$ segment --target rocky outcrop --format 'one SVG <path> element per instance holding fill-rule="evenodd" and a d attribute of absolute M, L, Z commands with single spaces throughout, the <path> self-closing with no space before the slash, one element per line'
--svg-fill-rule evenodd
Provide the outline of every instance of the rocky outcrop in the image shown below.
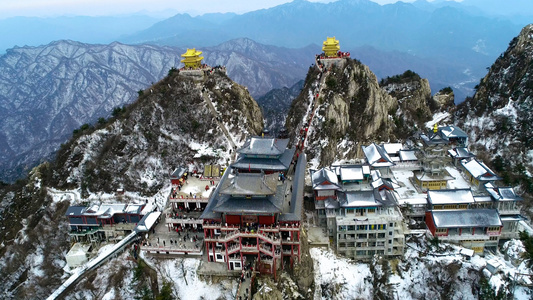
<path fill-rule="evenodd" d="M 431 93 L 428 82 L 412 72 L 416 78 L 400 75 L 398 81 L 390 80 L 382 81 L 381 87 L 376 77 L 367 67 L 356 60 L 344 59 L 336 62 L 333 66 L 322 71 L 316 67 L 312 68 L 308 74 L 302 93 L 296 98 L 291 107 L 286 125 L 290 131 L 293 139 L 300 138 L 300 132 L 313 117 L 309 127 L 306 150 L 314 166 L 324 166 L 341 159 L 352 159 L 362 157 L 361 146 L 375 141 L 398 141 L 408 137 L 432 117 L 428 104 Z"/>
<path fill-rule="evenodd" d="M 505 184 L 521 184 L 524 190 L 533 193 L 533 181 L 530 176 L 533 172 L 533 137 L 532 133 L 533 113 L 533 23 L 523 28 L 519 35 L 510 42 L 509 47 L 495 62 L 490 68 L 488 73 L 480 82 L 473 98 L 469 98 L 463 103 L 459 105 L 455 115 L 457 124 L 469 134 L 469 140 L 474 150 L 487 155 L 487 160 L 504 179 Z"/>
<path fill-rule="evenodd" d="M 55 163 L 57 167 L 54 178 L 54 185 L 60 188 L 81 188 L 82 192 L 99 191 L 113 192 L 118 187 L 149 194 L 159 190 L 166 181 L 170 170 L 178 165 L 188 165 L 194 158 L 205 163 L 218 163 L 227 165 L 234 147 L 241 146 L 247 136 L 260 134 L 263 128 L 260 108 L 245 88 L 233 82 L 223 73 L 217 72 L 206 77 L 205 81 L 196 82 L 186 76 L 174 72 L 162 81 L 144 91 L 137 101 L 118 113 L 105 123 L 76 134 L 76 138 L 61 147 Z"/>

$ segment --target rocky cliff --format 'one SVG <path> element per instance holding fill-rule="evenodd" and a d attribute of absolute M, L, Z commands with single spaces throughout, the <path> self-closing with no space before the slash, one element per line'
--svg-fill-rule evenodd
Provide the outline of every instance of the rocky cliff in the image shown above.
<path fill-rule="evenodd" d="M 362 145 L 374 142 L 403 140 L 422 127 L 424 122 L 431 118 L 431 113 L 428 105 L 431 100 L 431 93 L 428 82 L 413 72 L 409 71 L 401 75 L 385 79 L 380 83 L 368 67 L 353 59 L 343 59 L 329 67 L 321 69 L 314 67 L 310 69 L 302 92 L 293 102 L 288 116 L 286 125 L 291 134 L 291 138 L 300 138 L 300 132 L 311 119 L 306 146 L 309 155 L 315 165 L 324 166 L 341 159 L 353 159 L 361 156 L 360 150 Z"/>
<path fill-rule="evenodd" d="M 89 130 L 95 130 L 92 134 L 84 134 L 61 147 L 57 157 L 58 171 L 55 180 L 60 188 L 72 188 L 81 187 L 89 191 L 104 191 L 111 192 L 120 186 L 130 190 L 140 190 L 146 193 L 159 190 L 166 181 L 171 168 L 189 163 L 195 157 L 205 162 L 227 164 L 231 153 L 242 144 L 247 136 L 260 134 L 263 127 L 261 110 L 246 89 L 230 80 L 226 75 L 217 71 L 212 75 L 207 76 L 204 81 L 196 82 L 187 76 L 179 75 L 177 71 L 157 84 L 146 89 L 135 103 L 118 113 L 116 121 Z"/>
<path fill-rule="evenodd" d="M 530 175 L 533 171 L 533 138 L 532 132 L 533 111 L 533 25 L 527 25 L 510 43 L 508 48 L 495 62 L 490 68 L 486 76 L 481 79 L 474 97 L 468 99 L 457 108 L 456 121 L 470 135 L 470 143 L 474 149 L 487 154 L 496 170 L 502 174 L 507 184 L 521 184 L 527 190 L 533 193 L 533 184 Z"/>

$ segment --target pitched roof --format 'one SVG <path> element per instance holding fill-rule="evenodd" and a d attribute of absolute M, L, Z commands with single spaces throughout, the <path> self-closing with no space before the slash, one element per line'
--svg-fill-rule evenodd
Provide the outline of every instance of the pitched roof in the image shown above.
<path fill-rule="evenodd" d="M 339 185 L 338 179 L 335 173 L 331 169 L 327 168 L 322 168 L 322 169 L 312 172 L 311 176 L 312 180 L 313 190 L 335 189 L 342 189 Z"/>
<path fill-rule="evenodd" d="M 296 149 L 292 148 L 293 149 L 286 149 L 280 157 L 274 158 L 259 158 L 247 157 L 244 155 L 239 155 L 235 163 L 232 164 L 233 167 L 239 169 L 246 169 L 250 168 L 251 170 L 280 171 L 284 171 L 289 168 Z"/>
<path fill-rule="evenodd" d="M 182 177 L 187 171 L 187 169 L 183 167 L 179 166 L 181 167 L 177 167 L 173 172 L 170 177 L 172 178 L 170 179 L 178 179 Z"/>
<path fill-rule="evenodd" d="M 377 145 L 373 143 L 368 146 L 362 146 L 362 148 L 368 163 L 374 167 L 382 167 L 393 166 L 394 164 L 390 157 L 382 146 Z"/>
<path fill-rule="evenodd" d="M 448 150 L 448 152 L 453 158 L 460 159 L 475 157 L 475 156 L 476 155 L 469 151 L 467 147 L 458 147 Z"/>
<path fill-rule="evenodd" d="M 234 174 L 230 174 L 227 179 L 221 183 L 222 186 L 219 192 L 220 194 L 231 195 L 240 195 L 244 196 L 255 195 L 275 195 L 278 178 L 278 174 L 268 174 L 268 175 L 256 173 L 236 173 Z"/>
<path fill-rule="evenodd" d="M 415 154 L 415 150 L 400 150 L 399 152 L 400 160 L 403 161 L 418 161 L 418 159 Z"/>
<path fill-rule="evenodd" d="M 243 147 L 237 150 L 238 153 L 249 155 L 253 154 L 258 155 L 280 155 L 284 153 L 290 140 L 286 139 L 280 139 L 269 137 L 259 137 L 255 136 L 250 138 L 244 143 Z"/>
<path fill-rule="evenodd" d="M 403 149 L 403 145 L 400 143 L 386 143 L 382 144 L 383 149 L 390 155 L 391 154 L 396 154 L 401 150 Z"/>
<path fill-rule="evenodd" d="M 464 168 L 475 178 L 482 181 L 490 181 L 501 180 L 501 178 L 494 173 L 491 169 L 482 162 L 475 159 L 468 160 L 462 160 L 461 163 Z"/>
<path fill-rule="evenodd" d="M 496 209 L 466 209 L 464 210 L 448 210 L 430 211 L 431 216 L 436 227 L 439 228 L 462 228 L 481 227 L 502 226 L 502 222 Z"/>
<path fill-rule="evenodd" d="M 523 200 L 523 198 L 517 195 L 512 187 L 493 187 L 492 185 L 488 186 L 488 184 L 485 185 L 487 191 L 495 201 L 518 201 Z"/>
<path fill-rule="evenodd" d="M 373 191 L 350 191 L 348 192 L 339 192 L 338 195 L 339 203 L 341 207 L 375 207 L 383 205 L 376 200 Z"/>
<path fill-rule="evenodd" d="M 448 204 L 463 204 L 474 203 L 475 200 L 470 189 L 443 189 L 439 190 L 428 190 L 427 194 L 428 202 L 433 205 Z"/>
<path fill-rule="evenodd" d="M 446 139 L 455 138 L 468 138 L 468 136 L 463 130 L 458 127 L 454 125 L 451 125 L 447 126 L 443 126 L 438 128 L 438 131 L 442 137 Z"/>
<path fill-rule="evenodd" d="M 364 178 L 363 168 L 361 167 L 354 167 L 356 166 L 350 167 L 342 167 L 342 165 L 339 169 L 340 176 L 342 181 L 363 180 Z"/>

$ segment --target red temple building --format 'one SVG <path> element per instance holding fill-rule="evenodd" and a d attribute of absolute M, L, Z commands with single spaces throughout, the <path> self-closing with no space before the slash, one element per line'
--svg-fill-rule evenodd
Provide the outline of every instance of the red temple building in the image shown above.
<path fill-rule="evenodd" d="M 227 169 L 219 184 L 211 196 L 208 204 L 201 217 L 203 221 L 205 248 L 209 262 L 217 262 L 226 264 L 228 270 L 242 270 L 245 266 L 263 273 L 276 275 L 277 270 L 283 266 L 291 266 L 301 258 L 300 236 L 302 213 L 304 180 L 306 163 L 306 155 L 300 154 L 297 161 L 293 161 L 294 149 L 281 149 L 275 145 L 286 147 L 289 141 L 270 138 L 253 137 L 238 152 L 241 156 L 234 165 Z M 286 165 L 280 158 L 287 154 L 292 155 Z M 244 159 L 247 167 L 242 169 Z M 277 157 L 266 157 L 270 154 Z"/>

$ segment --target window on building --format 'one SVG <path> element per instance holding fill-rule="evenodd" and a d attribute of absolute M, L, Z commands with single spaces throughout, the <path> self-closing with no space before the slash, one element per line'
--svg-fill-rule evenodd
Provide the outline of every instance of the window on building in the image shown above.
<path fill-rule="evenodd" d="M 460 210 L 461 209 L 467 209 L 467 204 L 462 204 L 458 206 Z"/>
<path fill-rule="evenodd" d="M 392 239 L 389 239 L 388 242 L 388 244 L 392 244 Z"/>
<path fill-rule="evenodd" d="M 389 223 L 389 227 L 394 227 L 394 223 Z"/>
<path fill-rule="evenodd" d="M 385 242 L 383 241 L 378 241 L 377 243 L 377 247 L 384 247 L 385 246 Z"/>
<path fill-rule="evenodd" d="M 357 234 L 357 238 L 360 239 L 366 239 L 367 238 L 367 234 Z"/>
<path fill-rule="evenodd" d="M 376 247 L 376 242 L 369 242 L 369 247 Z"/>
<path fill-rule="evenodd" d="M 436 233 L 447 233 L 447 228 L 437 228 L 436 231 Z"/>
<path fill-rule="evenodd" d="M 377 238 L 376 237 L 376 234 L 374 233 L 370 233 L 368 236 L 368 238 L 373 239 Z"/>
<path fill-rule="evenodd" d="M 366 254 L 366 250 L 357 250 L 356 252 L 356 256 L 365 256 Z"/>
<path fill-rule="evenodd" d="M 389 236 L 392 236 L 393 234 L 393 232 L 391 231 L 389 231 Z"/>
<path fill-rule="evenodd" d="M 357 230 L 367 230 L 367 225 L 357 225 Z"/>
<path fill-rule="evenodd" d="M 367 208 L 367 213 L 370 214 L 374 214 L 376 210 L 375 208 L 369 208 L 368 210 Z"/>
<path fill-rule="evenodd" d="M 491 236 L 490 239 L 491 241 L 495 241 L 499 239 L 498 238 L 497 236 Z"/>
<path fill-rule="evenodd" d="M 347 226 L 343 225 L 339 225 L 341 226 L 338 226 L 338 230 L 341 231 L 346 231 Z"/>
<path fill-rule="evenodd" d="M 378 233 L 377 236 L 379 238 L 385 238 L 385 233 Z"/>
<path fill-rule="evenodd" d="M 495 226 L 493 227 L 488 227 L 488 231 L 499 231 L 500 229 L 500 227 L 499 226 Z"/>
<path fill-rule="evenodd" d="M 379 255 L 380 254 L 384 254 L 384 250 L 377 250 L 377 254 Z"/>
<path fill-rule="evenodd" d="M 355 225 L 348 225 L 348 229 L 347 230 L 351 231 L 355 230 Z"/>
<path fill-rule="evenodd" d="M 355 211 L 355 215 L 358 216 L 364 216 L 364 209 L 356 209 Z"/>

